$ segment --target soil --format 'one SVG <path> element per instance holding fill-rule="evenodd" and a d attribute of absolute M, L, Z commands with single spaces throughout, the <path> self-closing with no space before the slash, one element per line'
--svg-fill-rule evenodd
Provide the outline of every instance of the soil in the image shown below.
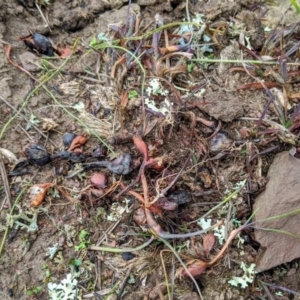
<path fill-rule="evenodd" d="M 45 146 L 49 154 L 53 155 L 65 150 L 62 140 L 63 134 L 70 132 L 89 137 L 83 151 L 88 156 L 85 162 L 93 162 L 92 151 L 99 146 L 109 149 L 103 159 L 111 161 L 123 153 L 131 154 L 133 161 L 133 171 L 122 176 L 112 173 L 108 168 L 88 169 L 70 178 L 66 177 L 80 168 L 80 163 L 63 159 L 56 159 L 45 165 L 30 165 L 25 168 L 30 173 L 8 177 L 12 203 L 16 204 L 11 215 L 5 189 L 1 189 L 0 236 L 5 245 L 1 255 L 0 299 L 57 299 L 49 296 L 47 283 L 59 283 L 71 273 L 77 279 L 77 299 L 168 299 L 165 275 L 171 283 L 172 299 L 200 299 L 195 286 L 189 277 L 182 276 L 181 264 L 159 239 L 135 253 L 135 257 L 127 262 L 121 254 L 87 249 L 92 245 L 133 248 L 143 244 L 150 236 L 147 225 L 137 222 L 136 215 L 141 204 L 132 194 L 125 192 L 116 200 L 116 196 L 122 189 L 121 181 L 126 187 L 137 178 L 143 158 L 132 142 L 132 136 L 140 134 L 148 146 L 150 158 L 159 158 L 156 168 L 145 169 L 151 200 L 183 169 L 182 173 L 165 196 L 174 203 L 177 194 L 181 192 L 176 210 L 166 210 L 162 204 L 154 209 L 155 220 L 166 231 L 174 234 L 201 230 L 200 225 L 188 222 L 198 219 L 223 199 L 246 179 L 247 185 L 231 202 L 205 217 L 214 224 L 221 220 L 237 220 L 243 223 L 250 217 L 255 198 L 267 182 L 266 175 L 275 155 L 294 146 L 296 138 L 286 139 L 267 124 L 256 125 L 270 99 L 264 88 L 245 85 L 254 82 L 260 71 L 265 73 L 264 81 L 275 83 L 272 91 L 287 91 L 268 67 L 247 68 L 237 64 L 195 62 L 190 72 L 186 68 L 186 60 L 170 57 L 157 63 L 148 36 L 140 41 L 150 46 L 143 48 L 143 63 L 146 71 L 145 92 L 153 83 L 153 78 L 160 78 L 160 89 L 169 91 L 167 96 L 157 93 L 151 96 L 156 104 L 142 110 L 142 74 L 136 62 L 115 64 L 121 57 L 128 59 L 139 46 L 139 42 L 124 43 L 125 35 L 120 43 L 130 51 L 126 57 L 119 49 L 91 49 L 91 40 L 110 28 L 109 39 L 120 39 L 120 29 L 129 17 L 128 6 L 122 0 L 104 1 L 57 0 L 46 6 L 47 1 L 37 1 L 48 22 L 47 26 L 33 0 L 0 1 L 0 148 L 8 150 L 21 160 L 24 147 L 37 142 Z M 266 37 L 265 27 L 274 29 L 290 1 L 282 1 L 280 10 L 277 3 L 262 0 L 234 1 L 212 0 L 208 1 L 190 1 L 188 8 L 192 19 L 200 12 L 211 29 L 213 58 L 227 60 L 254 59 L 243 47 L 243 57 L 238 43 L 242 33 L 249 37 L 253 52 L 262 53 Z M 241 246 L 236 238 L 224 256 L 213 266 L 196 278 L 204 299 L 299 299 L 290 291 L 300 292 L 299 280 L 300 274 L 299 259 L 256 275 L 254 281 L 245 288 L 231 286 L 228 282 L 234 276 L 242 276 L 241 263 L 248 265 L 255 262 L 259 249 L 251 229 L 246 229 L 240 236 L 246 241 Z M 159 14 L 164 24 L 183 21 L 186 17 L 186 4 L 181 1 L 141 0 L 131 5 L 131 12 L 142 19 L 137 37 L 155 28 L 155 15 Z M 194 260 L 211 261 L 222 248 L 217 238 L 212 250 L 206 253 L 203 245 L 204 233 L 191 238 L 169 240 L 188 266 Z M 28 36 L 30 31 L 44 35 L 57 47 L 75 49 L 71 58 L 67 60 L 56 55 L 51 59 L 30 51 L 19 38 Z M 48 182 L 53 184 L 40 207 L 31 208 L 28 187 Z M 91 186 L 90 178 L 95 171 L 105 174 L 108 179 L 104 192 Z M 281 24 L 290 28 L 297 23 L 296 13 L 290 8 Z M 280 122 L 274 106 L 270 104 L 265 116 L 273 121 Z M 10 55 L 11 61 L 25 68 L 27 74 L 8 62 L 7 56 L 9 44 L 12 48 Z M 14 163 L 3 155 L 7 175 L 12 171 Z M 142 185 L 139 180 L 131 189 L 143 195 Z M 248 158 L 265 151 L 261 158 L 251 162 Z M 261 282 L 286 288 L 286 290 L 272 289 Z M 297 87 L 290 84 L 290 94 L 297 93 Z M 49 256 L 49 248 L 58 249 L 53 257 Z M 275 49 L 264 52 L 266 56 L 275 55 Z M 229 22 L 236 25 L 235 31 L 227 26 Z M 232 228 L 229 221 L 225 230 L 229 233 Z M 123 213 L 119 215 L 115 207 L 123 208 Z M 295 28 L 293 39 L 300 37 Z M 135 91 L 137 96 L 128 98 Z M 5 230 L 9 223 L 8 237 Z M 76 109 L 82 103 L 83 109 Z"/>

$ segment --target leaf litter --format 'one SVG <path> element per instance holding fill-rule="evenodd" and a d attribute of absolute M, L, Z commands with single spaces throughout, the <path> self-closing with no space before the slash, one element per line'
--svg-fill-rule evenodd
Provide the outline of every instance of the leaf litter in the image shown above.
<path fill-rule="evenodd" d="M 87 10 L 93 8 L 66 7 L 77 11 L 72 20 L 67 16 L 46 20 L 47 28 L 55 28 L 63 18 L 66 30 L 72 31 L 61 48 L 54 44 L 61 34 L 57 30 L 49 40 L 49 32 L 30 31 L 30 35 L 19 28 L 19 35 L 32 52 L 40 56 L 42 72 L 33 74 L 18 64 L 13 55 L 25 49 L 14 43 L 6 48 L 7 65 L 13 74 L 22 72 L 40 86 L 36 92 L 23 81 L 29 92 L 21 108 L 30 123 L 22 121 L 17 128 L 18 114 L 12 117 L 1 107 L 4 117 L 0 139 L 14 206 L 10 211 L 4 199 L 0 217 L 3 234 L 1 256 L 6 258 L 4 271 L 17 263 L 21 277 L 32 253 L 38 253 L 34 279 L 24 278 L 25 286 L 16 287 L 16 280 L 10 277 L 1 285 L 11 288 L 18 298 L 27 300 L 25 290 L 36 291 L 36 298 L 65 299 L 97 298 L 110 299 L 141 299 L 148 295 L 152 299 L 186 299 L 226 297 L 230 299 L 263 297 L 269 287 L 254 281 L 257 246 L 253 238 L 252 206 L 256 195 L 264 188 L 266 171 L 275 154 L 294 146 L 294 154 L 298 153 L 298 119 L 296 82 L 297 68 L 289 64 L 297 58 L 295 43 L 296 30 L 291 26 L 285 35 L 280 23 L 268 34 L 265 44 L 257 43 L 257 37 L 265 34 L 259 20 L 266 14 L 265 7 L 254 1 L 257 7 L 243 7 L 254 22 L 249 24 L 242 15 L 233 15 L 242 8 L 238 0 L 228 15 L 221 4 L 210 3 L 221 7 L 213 13 L 209 5 L 201 7 L 203 14 L 194 13 L 201 4 L 186 2 L 187 15 L 177 7 L 177 17 L 170 18 L 163 12 L 171 8 L 157 1 L 159 14 L 148 15 L 155 10 L 151 5 L 141 10 L 136 4 L 119 9 L 118 22 L 101 27 L 81 32 L 76 30 L 87 26 L 74 22 L 78 18 L 92 23 L 94 18 Z M 242 59 L 233 60 L 240 68 L 229 65 L 228 72 L 216 73 L 218 53 L 229 47 L 230 40 L 238 40 Z M 40 3 L 47 13 L 45 19 L 51 16 L 51 6 L 56 15 L 65 4 L 58 0 L 53 3 Z M 211 111 L 209 107 L 223 105 L 216 102 L 221 94 L 226 94 L 226 106 L 219 111 Z M 266 272 L 262 278 L 270 283 L 277 278 Z M 275 98 L 273 86 L 283 91 L 280 99 Z M 135 253 L 131 260 L 122 259 L 122 253 Z M 96 14 L 105 10 L 100 4 L 92 9 Z M 55 245 L 59 245 L 48 260 L 44 258 Z M 32 9 L 30 2 L 21 2 L 25 10 Z M 34 130 L 38 126 L 46 135 L 46 139 Z M 215 22 L 221 16 L 227 20 L 222 25 Z M 48 137 L 55 140 L 59 148 L 49 144 Z M 250 294 L 250 284 L 255 284 L 256 294 Z M 238 109 L 244 118 L 240 119 L 233 109 Z M 241 96 L 249 101 L 233 102 Z M 15 260 L 8 252 L 15 248 Z M 21 163 L 14 158 L 24 156 Z M 99 144 L 108 150 L 102 153 Z M 45 55 L 54 55 L 54 59 L 48 59 Z M 259 100 L 253 102 L 253 92 Z M 12 97 L 11 103 L 16 105 L 16 98 Z M 38 105 L 32 100 L 38 96 Z"/>

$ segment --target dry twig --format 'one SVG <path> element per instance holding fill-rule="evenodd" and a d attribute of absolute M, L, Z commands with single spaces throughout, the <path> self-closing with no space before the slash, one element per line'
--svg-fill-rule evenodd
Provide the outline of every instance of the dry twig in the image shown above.
<path fill-rule="evenodd" d="M 0 170 L 3 183 L 3 186 L 5 191 L 6 197 L 6 201 L 8 202 L 9 208 L 10 210 L 11 208 L 11 196 L 9 184 L 5 167 L 2 155 L 0 153 Z"/>

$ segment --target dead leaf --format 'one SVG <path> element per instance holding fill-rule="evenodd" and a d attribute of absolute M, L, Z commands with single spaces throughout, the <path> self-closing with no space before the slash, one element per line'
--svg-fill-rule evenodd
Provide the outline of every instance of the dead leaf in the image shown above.
<path fill-rule="evenodd" d="M 192 260 L 187 263 L 187 268 L 191 275 L 194 277 L 201 275 L 206 269 L 208 266 L 209 265 L 205 262 L 200 260 Z M 189 274 L 185 271 L 187 270 L 183 269 L 181 271 L 181 275 L 185 277 L 189 277 Z"/>
<path fill-rule="evenodd" d="M 125 90 L 123 90 L 121 96 L 121 100 L 120 104 L 122 108 L 125 108 L 127 106 L 128 102 L 128 92 Z"/>
<path fill-rule="evenodd" d="M 203 241 L 203 247 L 207 257 L 208 255 L 209 257 L 209 255 L 215 244 L 216 239 L 215 238 L 214 234 L 212 233 L 208 233 L 210 234 L 205 235 Z"/>
<path fill-rule="evenodd" d="M 263 86 L 261 82 L 254 82 L 252 83 L 248 83 L 240 85 L 237 89 L 240 90 L 252 88 L 259 89 L 264 89 L 264 85 L 267 88 L 276 87 L 280 87 L 281 85 L 275 82 L 263 82 Z"/>
<path fill-rule="evenodd" d="M 79 135 L 81 136 L 76 136 L 72 142 L 71 146 L 69 147 L 68 151 L 73 151 L 74 149 L 79 147 L 83 145 L 87 142 L 88 138 L 88 136 L 86 135 Z"/>
<path fill-rule="evenodd" d="M 47 190 L 52 186 L 52 183 L 46 183 L 44 184 L 39 184 L 33 185 L 30 189 L 29 193 L 30 199 L 30 206 L 32 207 L 36 207 L 40 205 L 43 201 L 45 198 Z"/>
<path fill-rule="evenodd" d="M 5 157 L 9 160 L 9 163 L 17 163 L 18 161 L 17 157 L 10 151 L 4 148 L 0 148 L 0 154 Z"/>
<path fill-rule="evenodd" d="M 138 136 L 133 136 L 133 141 L 135 146 L 140 153 L 144 156 L 146 162 L 148 159 L 148 148 L 145 142 Z"/>

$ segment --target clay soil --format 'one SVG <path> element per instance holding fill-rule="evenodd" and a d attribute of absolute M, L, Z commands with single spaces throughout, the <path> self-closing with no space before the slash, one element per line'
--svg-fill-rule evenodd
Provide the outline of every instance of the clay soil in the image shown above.
<path fill-rule="evenodd" d="M 122 254 L 88 249 L 93 245 L 114 248 L 134 248 L 146 242 L 150 237 L 149 224 L 138 219 L 137 212 L 143 211 L 143 205 L 128 191 L 117 197 L 118 193 L 137 178 L 143 157 L 133 144 L 132 135 L 140 136 L 148 146 L 150 158 L 158 158 L 158 167 L 145 169 L 150 199 L 168 186 L 178 173 L 183 170 L 164 197 L 177 206 L 169 210 L 165 201 L 153 209 L 154 218 L 164 231 L 175 234 L 193 232 L 201 229 L 200 223 L 188 223 L 203 216 L 245 182 L 247 183 L 232 200 L 207 216 L 214 224 L 223 219 L 227 235 L 240 222 L 244 224 L 251 215 L 256 195 L 264 188 L 269 167 L 276 153 L 292 148 L 295 139 L 289 140 L 276 133 L 279 129 L 265 123 L 258 125 L 257 121 L 263 113 L 275 122 L 281 124 L 274 104 L 267 106 L 271 96 L 266 92 L 273 87 L 282 94 L 288 90 L 274 74 L 280 72 L 266 66 L 248 67 L 241 64 L 227 64 L 220 62 L 190 62 L 189 58 L 207 57 L 224 60 L 255 59 L 247 48 L 239 46 L 242 31 L 249 37 L 253 53 L 259 54 L 264 47 L 268 32 L 265 28 L 273 30 L 289 3 L 285 0 L 281 5 L 268 1 L 251 0 L 243 1 L 217 0 L 189 1 L 188 10 L 191 20 L 201 13 L 205 24 L 209 50 L 202 52 L 199 45 L 193 46 L 191 53 L 185 48 L 176 51 L 192 56 L 171 56 L 160 60 L 169 50 L 155 54 L 152 45 L 152 37 L 145 34 L 155 29 L 155 18 L 166 24 L 187 20 L 186 1 L 142 0 L 132 4 L 130 11 L 125 1 L 67 1 L 57 0 L 45 6 L 46 1 L 37 1 L 47 21 L 48 27 L 33 0 L 8 1 L 0 0 L 0 148 L 9 150 L 19 159 L 24 159 L 21 149 L 33 142 L 43 145 L 51 156 L 64 150 L 62 137 L 66 132 L 89 136 L 83 150 L 89 162 L 95 161 L 93 150 L 99 147 L 106 153 L 100 160 L 111 161 L 122 154 L 130 154 L 133 161 L 133 170 L 125 175 L 114 174 L 108 168 L 88 169 L 66 178 L 81 167 L 81 163 L 59 158 L 41 167 L 31 163 L 25 167 L 26 173 L 10 177 L 15 163 L 4 154 L 2 158 L 14 209 L 11 213 L 4 187 L 0 191 L 0 235 L 2 246 L 0 270 L 0 299 L 51 299 L 48 290 L 48 283 L 59 283 L 70 274 L 77 280 L 77 299 L 201 299 L 193 282 L 188 276 L 183 276 L 182 265 L 161 240 L 157 239 L 148 246 L 134 253 L 134 258 Z M 295 294 L 299 291 L 299 259 L 258 274 L 246 288 L 232 286 L 227 282 L 235 276 L 242 277 L 241 262 L 249 266 L 256 261 L 260 248 L 253 235 L 253 229 L 247 229 L 241 233 L 244 244 L 235 239 L 217 263 L 195 278 L 203 299 L 298 299 Z M 188 267 L 194 260 L 211 261 L 223 247 L 217 237 L 211 251 L 203 243 L 206 233 L 189 238 L 167 239 Z M 29 36 L 29 31 L 43 34 L 57 46 L 74 50 L 70 59 L 63 58 L 56 54 L 53 59 L 30 51 L 18 37 Z M 29 187 L 47 182 L 53 184 L 41 205 L 35 208 L 30 207 Z M 166 28 L 160 38 L 160 49 L 166 48 L 166 35 L 171 42 L 181 34 L 176 25 Z M 92 187 L 90 179 L 94 172 L 102 172 L 108 180 L 104 191 Z M 97 46 L 97 38 L 100 33 L 129 51 Z M 130 32 L 123 26 L 133 14 L 142 22 Z M 258 77 L 275 85 L 266 87 L 245 85 L 256 81 Z M 130 189 L 144 196 L 141 183 L 138 179 Z M 159 87 L 162 92 L 146 92 L 153 87 L 154 78 L 159 78 Z M 139 58 L 146 75 L 143 87 L 143 74 L 130 52 Z M 296 13 L 292 8 L 286 26 L 293 27 L 293 17 Z M 264 55 L 275 56 L 277 46 L 266 50 Z M 143 38 L 126 42 L 128 36 L 144 36 Z M 201 35 L 197 42 L 194 34 L 194 44 L 206 43 Z M 142 105 L 146 98 L 152 98 L 152 105 Z M 290 84 L 290 94 L 298 91 Z M 11 45 L 10 59 L 13 64 L 8 61 L 8 50 Z M 28 74 L 19 69 L 15 65 L 24 67 Z M 294 39 L 300 39 L 296 29 Z M 166 279 L 170 284 L 170 292 L 166 286 Z M 285 289 L 272 288 L 264 283 Z M 290 108 L 298 101 L 299 94 Z"/>

